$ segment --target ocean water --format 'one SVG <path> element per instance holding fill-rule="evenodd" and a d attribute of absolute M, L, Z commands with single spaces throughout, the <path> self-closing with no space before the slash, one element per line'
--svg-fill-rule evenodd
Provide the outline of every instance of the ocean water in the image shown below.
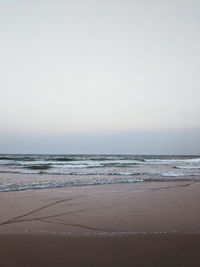
<path fill-rule="evenodd" d="M 11 191 L 31 189 L 51 188 L 58 187 L 92 185 L 123 183 L 145 182 L 158 181 L 200 181 L 200 156 L 164 156 L 136 155 L 51 155 L 26 155 L 16 155 L 0 154 L 0 191 Z"/>

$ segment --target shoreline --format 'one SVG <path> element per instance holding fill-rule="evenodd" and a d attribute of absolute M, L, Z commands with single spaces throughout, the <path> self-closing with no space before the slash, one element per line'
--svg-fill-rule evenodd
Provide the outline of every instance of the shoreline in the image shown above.
<path fill-rule="evenodd" d="M 200 182 L 180 182 L 159 182 L 127 184 L 101 185 L 83 186 L 34 190 L 13 191 L 0 193 L 0 234 L 4 232 L 20 233 L 40 231 L 48 233 L 52 232 L 56 233 L 69 232 L 77 234 L 99 232 L 182 232 L 195 232 L 200 230 L 200 217 L 197 203 L 200 203 Z"/>

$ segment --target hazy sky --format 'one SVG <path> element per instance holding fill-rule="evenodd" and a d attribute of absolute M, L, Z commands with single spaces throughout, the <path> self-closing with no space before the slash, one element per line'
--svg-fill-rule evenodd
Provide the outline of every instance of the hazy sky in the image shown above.
<path fill-rule="evenodd" d="M 194 0 L 68 0 L 0 0 L 0 104 L 0 153 L 133 153 L 165 153 L 169 154 L 174 153 L 200 154 L 200 75 L 200 0 Z"/>

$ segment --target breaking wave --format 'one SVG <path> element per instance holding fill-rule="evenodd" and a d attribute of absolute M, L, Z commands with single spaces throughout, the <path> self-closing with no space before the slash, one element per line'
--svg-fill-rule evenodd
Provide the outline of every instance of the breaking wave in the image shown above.
<path fill-rule="evenodd" d="M 16 155 L 0 154 L 0 191 L 7 191 L 33 189 L 48 188 L 71 186 L 93 185 L 106 184 L 145 182 L 156 181 L 193 181 L 200 180 L 200 156 L 176 156 L 124 155 L 51 155 Z"/>

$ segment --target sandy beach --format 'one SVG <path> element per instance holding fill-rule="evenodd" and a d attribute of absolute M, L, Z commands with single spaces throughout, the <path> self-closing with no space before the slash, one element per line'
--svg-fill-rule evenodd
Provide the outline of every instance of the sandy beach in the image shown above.
<path fill-rule="evenodd" d="M 0 250 L 1 266 L 126 266 L 200 266 L 200 216 L 199 212 L 200 194 L 200 182 L 157 182 L 92 186 L 70 187 L 53 189 L 29 190 L 14 192 L 0 192 Z"/>
<path fill-rule="evenodd" d="M 200 246 L 200 234 L 164 234 L 154 235 L 148 234 L 146 235 L 116 236 L 92 237 L 68 237 L 48 235 L 4 235 L 0 237 L 1 259 L 1 266 L 42 266 L 72 266 L 76 267 L 83 266 L 129 266 L 153 266 L 157 267 L 164 266 L 187 266 L 198 267 L 200 264 L 199 254 Z"/>

